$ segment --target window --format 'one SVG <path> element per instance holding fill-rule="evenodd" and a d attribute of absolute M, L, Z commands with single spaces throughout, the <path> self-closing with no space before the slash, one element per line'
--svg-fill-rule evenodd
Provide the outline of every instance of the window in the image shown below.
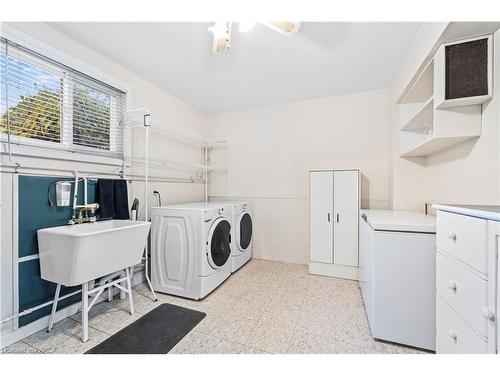
<path fill-rule="evenodd" d="M 123 120 L 125 104 L 125 93 L 117 89 L 2 38 L 0 42 L 0 86 L 1 90 L 0 111 L 0 130 L 3 142 L 33 146 L 56 148 L 74 152 L 91 153 L 119 157 L 123 156 Z"/>

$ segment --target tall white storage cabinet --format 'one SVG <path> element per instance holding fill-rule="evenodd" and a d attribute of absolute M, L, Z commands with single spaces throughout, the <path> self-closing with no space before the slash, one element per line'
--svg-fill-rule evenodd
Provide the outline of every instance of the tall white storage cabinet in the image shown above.
<path fill-rule="evenodd" d="M 359 218 L 359 170 L 311 170 L 310 176 L 310 273 L 353 279 L 358 279 L 358 238 Z"/>

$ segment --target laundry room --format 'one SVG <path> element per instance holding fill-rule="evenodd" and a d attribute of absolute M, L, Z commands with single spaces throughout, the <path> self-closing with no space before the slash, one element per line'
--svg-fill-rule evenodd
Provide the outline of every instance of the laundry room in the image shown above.
<path fill-rule="evenodd" d="M 500 21 L 489 21 L 489 12 L 471 19 L 443 12 L 439 20 L 401 15 L 339 19 L 318 12 L 297 21 L 262 21 L 281 18 L 257 7 L 255 15 L 204 13 L 189 18 L 179 9 L 178 19 L 148 19 L 142 8 L 137 15 L 90 17 L 86 9 L 75 20 L 63 12 L 57 17 L 23 17 L 13 4 L 12 15 L 0 15 L 0 154 L 1 217 L 0 358 L 47 358 L 41 354 L 115 354 L 168 354 L 163 361 L 208 358 L 200 354 L 225 354 L 219 358 L 299 358 L 315 361 L 325 357 L 299 355 L 322 354 L 334 359 L 381 358 L 386 366 L 395 357 L 423 363 L 455 353 L 473 361 L 473 355 L 500 353 L 499 298 L 500 192 Z M 485 365 L 498 365 L 497 356 L 486 356 Z"/>

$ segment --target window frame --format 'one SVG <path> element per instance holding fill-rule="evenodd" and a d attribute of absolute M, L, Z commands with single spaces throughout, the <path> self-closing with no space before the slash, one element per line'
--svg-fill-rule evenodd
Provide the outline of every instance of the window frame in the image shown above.
<path fill-rule="evenodd" d="M 129 132 L 124 129 L 123 134 L 122 156 L 112 155 L 113 148 L 110 143 L 110 150 L 106 150 L 74 144 L 68 149 L 65 144 L 65 139 L 72 134 L 61 134 L 61 142 L 57 143 L 27 138 L 11 135 L 11 153 L 14 155 L 34 157 L 40 157 L 40 148 L 45 149 L 42 158 L 74 161 L 113 165 L 122 165 L 125 158 L 129 157 L 131 140 Z M 49 59 L 56 61 L 69 68 L 111 87 L 124 92 L 125 97 L 124 104 L 124 112 L 130 107 L 130 86 L 99 70 L 55 48 L 8 25 L 3 24 L 1 29 L 0 36 L 10 41 Z M 0 154 L 8 154 L 7 134 L 3 133 L 0 136 L 1 143 Z M 68 120 L 62 118 L 61 126 L 64 126 L 63 122 Z"/>

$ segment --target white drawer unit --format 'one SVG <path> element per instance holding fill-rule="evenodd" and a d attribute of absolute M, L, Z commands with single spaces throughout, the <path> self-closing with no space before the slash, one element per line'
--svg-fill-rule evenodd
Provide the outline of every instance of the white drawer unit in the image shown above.
<path fill-rule="evenodd" d="M 446 353 L 453 354 L 488 353 L 488 345 L 465 321 L 450 305 L 446 303 L 444 299 L 438 293 L 436 304 L 436 352 L 439 354 Z"/>
<path fill-rule="evenodd" d="M 437 210 L 437 237 L 436 280 L 437 297 L 436 306 L 436 322 L 437 326 L 436 337 L 437 353 L 498 353 L 498 328 L 497 315 L 498 287 L 498 253 L 500 233 L 500 206 L 458 206 L 434 205 Z"/>
<path fill-rule="evenodd" d="M 487 281 L 468 269 L 457 261 L 450 257 L 438 251 L 436 263 L 436 285 L 438 293 L 443 296 L 446 301 L 456 309 L 459 310 L 468 321 L 482 336 L 486 338 L 488 329 L 487 320 L 484 316 L 484 310 L 488 307 Z"/>
<path fill-rule="evenodd" d="M 439 211 L 437 217 L 437 226 L 439 229 L 437 232 L 437 247 L 469 265 L 473 268 L 487 275 L 487 233 L 488 224 L 486 220 L 447 212 Z"/>

